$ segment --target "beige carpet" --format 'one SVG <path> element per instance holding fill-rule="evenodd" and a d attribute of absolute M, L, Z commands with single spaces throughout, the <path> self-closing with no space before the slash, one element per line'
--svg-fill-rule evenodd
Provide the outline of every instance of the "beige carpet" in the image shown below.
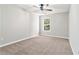
<path fill-rule="evenodd" d="M 66 39 L 59 38 L 53 37 L 40 36 L 38 37 L 33 38 L 26 40 L 22 41 L 11 45 L 0 48 L 0 55 L 72 55 L 73 54 L 68 40 Z"/>

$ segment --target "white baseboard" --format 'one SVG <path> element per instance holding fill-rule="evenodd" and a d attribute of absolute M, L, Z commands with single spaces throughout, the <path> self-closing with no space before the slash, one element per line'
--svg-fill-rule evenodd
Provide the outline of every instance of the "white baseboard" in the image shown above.
<path fill-rule="evenodd" d="M 70 39 L 68 37 L 64 37 L 58 36 L 54 36 L 52 37 L 57 37 L 66 39 Z"/>
<path fill-rule="evenodd" d="M 74 55 L 74 51 L 72 47 L 71 41 L 69 39 L 70 46 L 73 53 Z"/>
<path fill-rule="evenodd" d="M 59 36 L 47 35 L 40 35 L 43 36 L 55 37 L 67 39 L 69 39 L 69 37 L 65 37 Z"/>
<path fill-rule="evenodd" d="M 35 35 L 28 37 L 21 39 L 20 39 L 16 41 L 11 42 L 3 44 L 4 45 L 0 45 L 0 47 L 2 47 L 10 45 L 21 41 L 32 38 L 37 36 L 39 35 Z"/>

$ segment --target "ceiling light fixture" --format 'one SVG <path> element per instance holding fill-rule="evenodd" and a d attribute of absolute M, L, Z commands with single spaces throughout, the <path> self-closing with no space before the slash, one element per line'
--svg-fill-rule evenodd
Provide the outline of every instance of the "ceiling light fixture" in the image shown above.
<path fill-rule="evenodd" d="M 40 10 L 45 11 L 53 11 L 51 10 L 53 9 L 49 8 L 49 4 L 40 4 Z"/>

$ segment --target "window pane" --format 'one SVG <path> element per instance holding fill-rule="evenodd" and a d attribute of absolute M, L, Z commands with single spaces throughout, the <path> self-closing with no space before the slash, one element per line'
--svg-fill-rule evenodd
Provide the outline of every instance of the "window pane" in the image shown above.
<path fill-rule="evenodd" d="M 44 25 L 44 30 L 50 30 L 50 25 Z"/>
<path fill-rule="evenodd" d="M 50 19 L 45 19 L 44 22 L 44 24 L 50 24 Z"/>

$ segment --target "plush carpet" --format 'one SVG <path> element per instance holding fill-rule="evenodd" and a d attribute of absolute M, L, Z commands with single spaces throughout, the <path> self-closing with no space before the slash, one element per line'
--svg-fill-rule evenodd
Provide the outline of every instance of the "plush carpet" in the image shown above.
<path fill-rule="evenodd" d="M 39 37 L 36 37 L 29 39 L 16 43 L 10 45 L 0 48 L 0 55 L 72 55 L 73 54 L 69 43 L 69 41 L 70 40 L 61 38 L 53 37 L 41 36 L 37 36 Z"/>

